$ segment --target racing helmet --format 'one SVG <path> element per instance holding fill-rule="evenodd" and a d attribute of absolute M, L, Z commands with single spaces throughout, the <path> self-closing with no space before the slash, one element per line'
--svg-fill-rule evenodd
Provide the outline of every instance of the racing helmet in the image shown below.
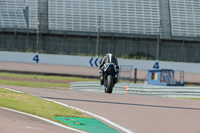
<path fill-rule="evenodd" d="M 106 55 L 107 60 L 106 58 L 106 63 L 115 63 L 115 56 L 113 54 L 109 53 Z"/>

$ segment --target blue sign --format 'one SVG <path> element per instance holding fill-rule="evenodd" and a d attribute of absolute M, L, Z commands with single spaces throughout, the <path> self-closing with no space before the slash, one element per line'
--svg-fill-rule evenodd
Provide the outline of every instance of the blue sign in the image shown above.
<path fill-rule="evenodd" d="M 158 69 L 159 69 L 159 62 L 156 62 L 153 67 L 153 68 Z"/>
<path fill-rule="evenodd" d="M 33 59 L 33 61 L 36 61 L 36 63 L 39 63 L 39 56 L 40 55 L 36 54 Z"/>
<path fill-rule="evenodd" d="M 93 66 L 92 62 L 93 58 L 94 57 L 92 57 L 89 62 L 91 66 L 92 68 Z"/>
<path fill-rule="evenodd" d="M 91 66 L 92 67 L 96 66 L 97 67 L 101 64 L 102 58 L 94 57 L 92 57 L 89 62 Z M 99 63 L 98 61 L 99 59 Z"/>
<path fill-rule="evenodd" d="M 100 65 L 103 59 L 102 57 L 99 62 Z"/>

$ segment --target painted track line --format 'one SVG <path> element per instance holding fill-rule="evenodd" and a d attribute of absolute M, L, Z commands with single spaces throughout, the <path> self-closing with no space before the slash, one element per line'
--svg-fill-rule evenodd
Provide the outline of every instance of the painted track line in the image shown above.
<path fill-rule="evenodd" d="M 88 133 L 74 128 L 69 127 L 59 123 L 53 121 L 48 119 L 44 118 L 34 115 L 23 112 L 17 111 L 12 109 L 1 107 L 0 108 L 2 109 L 10 111 L 21 114 L 32 117 L 38 119 L 42 120 L 48 123 L 50 123 L 57 126 L 70 130 L 80 133 Z"/>
<path fill-rule="evenodd" d="M 18 91 L 10 88 L 4 87 L 0 87 L 14 92 L 21 93 L 22 93 L 24 92 Z"/>
<path fill-rule="evenodd" d="M 49 101 L 53 102 L 66 107 L 71 108 L 84 113 L 90 115 L 99 119 L 117 128 L 127 133 L 135 133 L 131 131 L 113 122 L 101 116 L 95 114 L 88 111 L 83 110 L 79 108 L 68 105 L 63 103 L 59 102 L 49 99 L 41 97 L 39 97 L 39 98 Z M 15 92 L 22 93 L 23 93 L 23 92 L 8 88 L 2 87 L 2 88 L 10 90 Z M 38 97 L 37 95 L 36 97 Z"/>
<path fill-rule="evenodd" d="M 95 114 L 88 111 L 83 110 L 69 105 L 67 105 L 63 103 L 48 99 L 40 97 L 43 99 L 56 103 L 66 107 L 71 108 L 84 113 L 92 116 L 98 118 L 103 121 L 121 130 L 127 133 L 133 133 L 133 132 L 115 123 L 105 118 Z"/>

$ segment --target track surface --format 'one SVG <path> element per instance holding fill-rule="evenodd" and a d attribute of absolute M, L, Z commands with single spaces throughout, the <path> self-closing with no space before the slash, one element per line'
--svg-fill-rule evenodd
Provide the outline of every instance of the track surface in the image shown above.
<path fill-rule="evenodd" d="M 200 125 L 199 127 L 200 119 L 200 101 L 180 99 L 159 98 L 129 95 L 123 95 L 111 94 L 88 92 L 71 91 L 61 90 L 55 90 L 36 88 L 21 87 L 9 86 L 4 86 L 14 89 L 30 94 L 39 96 L 47 98 L 67 104 L 73 106 L 83 109 L 104 117 L 136 133 L 171 133 L 200 133 Z M 3 119 L 7 120 L 6 118 Z"/>
<path fill-rule="evenodd" d="M 99 75 L 99 71 L 97 67 L 93 67 L 75 66 L 55 65 L 49 64 L 40 64 L 28 63 L 10 62 L 0 61 L 0 71 L 8 71 L 19 72 L 32 73 L 36 73 L 55 74 L 59 74 L 73 76 L 80 76 L 89 77 L 93 77 L 97 78 Z M 185 71 L 184 80 L 185 82 L 200 83 L 200 74 L 194 73 L 186 73 Z M 137 78 L 143 80 L 145 77 L 147 73 L 146 70 L 139 70 L 138 68 L 137 74 Z M 132 71 L 132 79 L 134 74 Z M 178 76 L 177 78 L 179 78 Z"/>
<path fill-rule="evenodd" d="M 67 104 L 73 106 L 86 110 L 106 118 L 136 133 L 180 133 L 200 133 L 200 101 L 189 100 L 181 99 L 157 98 L 140 96 L 128 95 L 107 94 L 103 93 L 85 92 L 57 90 L 53 90 L 37 88 L 16 87 L 12 86 L 6 86 L 26 93 L 39 96 L 44 97 Z M 7 112 L 0 110 L 0 131 L 7 133 L 12 132 L 19 133 L 32 133 L 33 130 L 38 133 L 39 133 L 41 128 L 43 133 L 48 132 L 48 133 L 55 132 L 60 132 L 58 133 L 66 132 L 66 129 L 61 129 L 50 124 L 45 123 L 35 119 L 20 115 L 15 113 Z M 0 71 L 32 72 L 61 74 L 72 75 L 89 76 L 94 77 L 98 77 L 98 68 L 71 66 L 50 65 L 44 64 L 16 63 L 17 62 L 0 62 Z M 185 74 L 185 81 L 190 82 L 200 82 L 199 74 Z M 138 78 L 143 78 L 147 72 L 142 71 L 138 71 Z M 37 127 L 35 128 L 28 128 L 24 125 L 33 125 L 29 127 Z M 73 132 L 68 130 L 67 130 L 67 132 Z"/>
<path fill-rule="evenodd" d="M 21 114 L 6 110 L 0 108 L 0 132 L 3 133 L 66 133 L 66 131 L 69 133 L 78 133 L 73 131 L 67 130 L 65 129 L 54 125 L 38 119 L 28 116 Z"/>

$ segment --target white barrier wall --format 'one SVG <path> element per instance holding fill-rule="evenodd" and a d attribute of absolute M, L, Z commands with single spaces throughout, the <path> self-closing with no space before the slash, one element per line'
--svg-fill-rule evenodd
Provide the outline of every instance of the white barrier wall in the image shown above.
<path fill-rule="evenodd" d="M 96 57 L 82 56 L 59 55 L 48 54 L 39 54 L 39 63 L 43 64 L 47 64 L 66 65 L 85 66 L 89 67 L 93 66 L 94 67 L 99 66 L 101 58 Z M 16 62 L 31 63 L 35 63 L 37 62 L 32 59 L 34 58 L 36 54 L 34 53 L 13 52 L 7 52 L 1 51 L 0 54 L 0 61 Z M 160 68 L 172 69 L 177 70 L 184 70 L 184 72 L 196 73 L 200 73 L 200 63 L 189 63 L 173 62 L 159 61 L 159 64 Z M 132 65 L 136 68 L 143 70 L 152 69 L 152 68 L 156 61 L 150 60 L 142 60 L 124 59 L 118 59 L 119 65 Z"/>

